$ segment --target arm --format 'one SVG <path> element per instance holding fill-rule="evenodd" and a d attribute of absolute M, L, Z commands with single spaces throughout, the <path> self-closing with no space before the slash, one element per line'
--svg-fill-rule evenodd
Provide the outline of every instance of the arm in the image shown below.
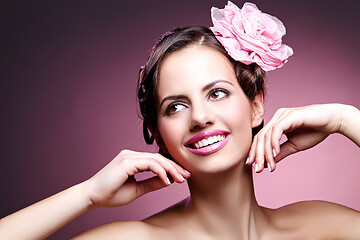
<path fill-rule="evenodd" d="M 281 109 L 276 112 L 274 116 L 255 137 L 249 153 L 249 160 L 247 164 L 257 163 L 256 173 L 264 170 L 264 161 L 273 172 L 277 162 L 289 155 L 312 147 L 318 144 L 331 134 L 335 133 L 339 133 L 345 136 L 360 147 L 360 111 L 354 107 L 348 105 L 336 104 L 325 104 L 321 105 L 313 105 L 299 108 Z M 358 211 L 337 204 L 320 201 L 309 201 L 292 204 L 272 212 L 277 214 L 273 219 L 278 222 L 280 219 L 284 229 L 294 228 L 301 229 L 303 236 L 310 236 L 317 239 L 360 239 L 360 215 Z M 288 137 L 286 141 L 280 145 L 280 138 L 284 134 Z M 273 148 L 277 156 L 273 156 Z"/>
<path fill-rule="evenodd" d="M 165 187 L 171 184 L 167 176 L 167 173 L 175 182 L 182 183 L 184 179 L 190 177 L 190 174 L 174 162 L 169 160 L 158 154 L 133 152 L 134 151 L 124 150 L 100 171 L 88 180 L 46 199 L 8 216 L 0 220 L 0 236 L 4 239 L 44 239 L 63 226 L 82 214 L 91 209 L 99 207 L 114 207 L 127 204 L 146 193 L 152 191 Z M 150 170 L 158 176 L 142 181 L 136 181 L 134 175 L 140 172 Z"/>
<path fill-rule="evenodd" d="M 87 197 L 82 184 L 78 184 L 57 194 L 25 208 L 0 220 L 0 234 L 3 239 L 44 239 L 66 224 L 87 211 L 91 208 L 91 203 Z"/>
<path fill-rule="evenodd" d="M 340 133 L 347 137 L 351 140 L 358 146 L 360 147 L 360 110 L 355 107 L 347 105 L 346 104 L 343 108 L 344 110 L 341 124 L 339 129 L 339 133 Z"/>
<path fill-rule="evenodd" d="M 304 107 L 284 109 L 279 109 L 273 117 L 255 137 L 249 152 L 249 159 L 246 164 L 250 165 L 256 162 L 256 172 L 260 172 L 264 169 L 265 161 L 271 171 L 275 171 L 276 163 L 291 154 L 308 149 L 318 144 L 331 134 L 336 133 L 340 133 L 347 137 L 360 147 L 360 111 L 356 108 L 352 106 L 340 104 L 320 104 L 318 105 L 312 105 Z M 283 134 L 287 136 L 287 141 L 280 145 L 280 140 Z"/>

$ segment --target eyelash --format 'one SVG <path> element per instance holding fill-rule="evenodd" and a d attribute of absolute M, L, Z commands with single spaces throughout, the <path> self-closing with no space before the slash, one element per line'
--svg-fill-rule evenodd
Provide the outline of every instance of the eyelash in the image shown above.
<path fill-rule="evenodd" d="M 220 92 L 224 94 L 224 96 L 220 98 L 216 99 L 213 100 L 219 100 L 225 97 L 229 96 L 230 92 L 222 88 L 217 88 L 212 90 L 211 90 L 208 95 L 208 96 L 210 99 L 212 94 Z"/>
<path fill-rule="evenodd" d="M 168 116 L 177 112 L 177 111 L 172 112 L 170 109 L 173 107 L 175 107 L 179 105 L 184 106 L 182 107 L 186 107 L 185 104 L 178 102 L 174 102 L 170 104 L 169 104 L 166 109 L 165 111 L 165 115 Z"/>
<path fill-rule="evenodd" d="M 229 96 L 230 92 L 224 89 L 220 88 L 216 88 L 211 90 L 208 95 L 208 99 L 211 100 L 211 96 L 212 95 L 215 93 L 221 92 L 225 95 L 220 98 L 216 98 L 212 99 L 213 100 L 217 101 Z M 165 111 L 165 115 L 168 116 L 173 114 L 181 110 L 171 111 L 170 109 L 173 107 L 179 106 L 179 105 L 185 108 L 186 106 L 187 108 L 186 104 L 179 102 L 174 102 L 170 104 L 169 104 Z"/>

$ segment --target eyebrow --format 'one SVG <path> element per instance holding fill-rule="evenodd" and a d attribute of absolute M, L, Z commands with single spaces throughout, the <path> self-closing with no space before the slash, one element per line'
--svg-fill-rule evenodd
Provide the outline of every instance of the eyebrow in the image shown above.
<path fill-rule="evenodd" d="M 214 86 L 219 83 L 225 83 L 229 84 L 233 86 L 233 85 L 230 81 L 224 80 L 216 80 L 212 82 L 203 87 L 202 90 L 203 92 L 210 89 Z"/>
<path fill-rule="evenodd" d="M 202 88 L 202 92 L 203 92 L 210 89 L 214 86 L 219 83 L 225 83 L 233 86 L 233 83 L 229 82 L 231 81 L 223 80 L 216 80 L 206 85 Z M 175 100 L 184 99 L 188 100 L 188 97 L 185 95 L 179 94 L 181 95 L 171 95 L 164 98 L 161 102 L 159 106 L 161 108 L 162 105 L 165 101 L 170 100 Z"/>

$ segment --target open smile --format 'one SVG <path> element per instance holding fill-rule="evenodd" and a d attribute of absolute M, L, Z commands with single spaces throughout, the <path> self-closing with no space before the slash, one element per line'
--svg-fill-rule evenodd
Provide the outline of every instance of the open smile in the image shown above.
<path fill-rule="evenodd" d="M 210 154 L 219 150 L 226 144 L 230 137 L 230 133 L 228 131 L 218 130 L 213 130 L 206 132 L 197 134 L 195 136 L 185 143 L 185 147 L 190 151 L 196 154 L 205 155 Z"/>

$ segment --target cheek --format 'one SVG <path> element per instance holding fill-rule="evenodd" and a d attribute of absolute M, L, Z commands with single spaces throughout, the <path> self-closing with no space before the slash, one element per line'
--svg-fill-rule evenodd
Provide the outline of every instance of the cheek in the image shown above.
<path fill-rule="evenodd" d="M 224 116 L 223 120 L 224 118 L 231 126 L 236 127 L 234 126 L 241 128 L 249 128 L 251 131 L 251 122 L 252 110 L 250 104 L 247 100 L 248 99 L 243 99 L 233 98 L 230 103 L 224 104 L 221 108 L 222 113 L 220 114 Z"/>
<path fill-rule="evenodd" d="M 173 149 L 176 149 L 176 145 L 177 146 L 181 145 L 182 141 L 181 137 L 182 135 L 183 128 L 185 124 L 181 121 L 178 119 L 170 119 L 172 120 L 166 119 L 162 119 L 164 120 L 159 120 L 158 124 L 159 128 L 159 132 L 162 139 L 166 147 L 169 152 L 173 152 Z"/>
<path fill-rule="evenodd" d="M 241 145 L 245 147 L 245 148 L 249 148 L 252 140 L 252 129 L 251 122 L 252 110 L 250 105 L 248 101 L 244 101 L 234 100 L 232 104 L 224 105 L 222 109 L 222 118 L 226 123 L 229 127 L 233 135 L 236 139 L 241 141 Z"/>

